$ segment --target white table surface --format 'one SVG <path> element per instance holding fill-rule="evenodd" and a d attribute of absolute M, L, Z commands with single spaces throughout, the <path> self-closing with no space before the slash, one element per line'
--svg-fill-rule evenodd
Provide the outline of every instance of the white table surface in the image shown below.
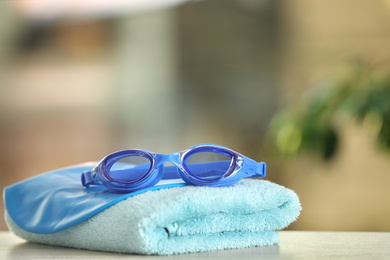
<path fill-rule="evenodd" d="M 302 231 L 280 231 L 280 241 L 279 245 L 242 249 L 238 249 L 219 251 L 168 256 L 148 256 L 125 254 L 108 253 L 51 246 L 26 242 L 9 232 L 4 231 L 0 233 L 0 259 L 113 259 L 117 258 L 136 259 L 195 259 L 285 259 L 390 259 L 390 233 L 368 232 L 324 232 Z"/>

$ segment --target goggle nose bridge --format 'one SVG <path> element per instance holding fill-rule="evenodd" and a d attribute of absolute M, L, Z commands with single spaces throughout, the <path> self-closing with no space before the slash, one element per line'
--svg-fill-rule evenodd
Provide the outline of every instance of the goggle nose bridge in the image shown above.
<path fill-rule="evenodd" d="M 163 165 L 168 162 L 171 163 L 179 168 L 181 155 L 180 153 L 173 153 L 171 154 L 156 154 L 155 157 L 155 167 L 157 168 Z"/>

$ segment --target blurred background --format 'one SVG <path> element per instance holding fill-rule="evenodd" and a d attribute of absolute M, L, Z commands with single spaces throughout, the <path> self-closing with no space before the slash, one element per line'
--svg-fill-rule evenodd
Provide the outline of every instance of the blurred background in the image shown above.
<path fill-rule="evenodd" d="M 268 163 L 267 179 L 295 190 L 300 197 L 303 208 L 300 219 L 288 228 L 300 230 L 390 231 L 390 58 L 390 1 L 350 0 L 212 0 L 196 1 L 174 0 L 93 1 L 7 0 L 0 3 L 0 188 L 47 171 L 89 161 L 97 161 L 113 151 L 129 148 L 142 148 L 161 153 L 172 153 L 200 143 L 214 143 L 228 147 L 259 161 Z M 5 221 L 0 218 L 0 230 L 6 230 Z M 5 215 L 2 203 L 0 214 Z"/>

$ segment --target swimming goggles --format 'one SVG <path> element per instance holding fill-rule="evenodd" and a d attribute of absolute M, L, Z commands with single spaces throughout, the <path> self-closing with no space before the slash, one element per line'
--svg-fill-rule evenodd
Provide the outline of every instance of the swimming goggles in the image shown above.
<path fill-rule="evenodd" d="M 154 186 L 161 180 L 179 179 L 180 178 L 186 183 L 190 185 L 201 186 L 228 186 L 238 182 L 243 178 L 254 177 L 264 177 L 266 174 L 266 164 L 263 162 L 257 162 L 238 153 L 230 149 L 221 146 L 209 144 L 197 145 L 180 152 L 169 154 L 160 154 L 141 149 L 136 149 L 119 151 L 111 154 L 102 159 L 91 171 L 83 172 L 81 175 L 82 186 L 88 187 L 91 185 L 104 185 L 109 191 L 119 193 L 128 193 Z M 168 166 L 164 166 L 168 161 L 174 165 Z"/>

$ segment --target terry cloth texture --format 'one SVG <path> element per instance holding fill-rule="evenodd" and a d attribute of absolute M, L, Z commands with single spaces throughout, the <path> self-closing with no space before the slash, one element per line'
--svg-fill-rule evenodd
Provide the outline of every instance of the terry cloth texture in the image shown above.
<path fill-rule="evenodd" d="M 70 228 L 51 234 L 36 234 L 25 231 L 18 227 L 6 212 L 6 221 L 11 231 L 20 237 L 29 241 L 53 245 L 112 252 L 166 255 L 227 249 L 270 245 L 279 243 L 277 230 L 285 228 L 298 217 L 301 207 L 298 197 L 292 190 L 268 181 L 262 180 L 245 179 L 235 185 L 227 187 L 202 187 L 188 186 L 164 189 L 143 193 L 126 199 L 111 206 L 92 217 Z"/>

